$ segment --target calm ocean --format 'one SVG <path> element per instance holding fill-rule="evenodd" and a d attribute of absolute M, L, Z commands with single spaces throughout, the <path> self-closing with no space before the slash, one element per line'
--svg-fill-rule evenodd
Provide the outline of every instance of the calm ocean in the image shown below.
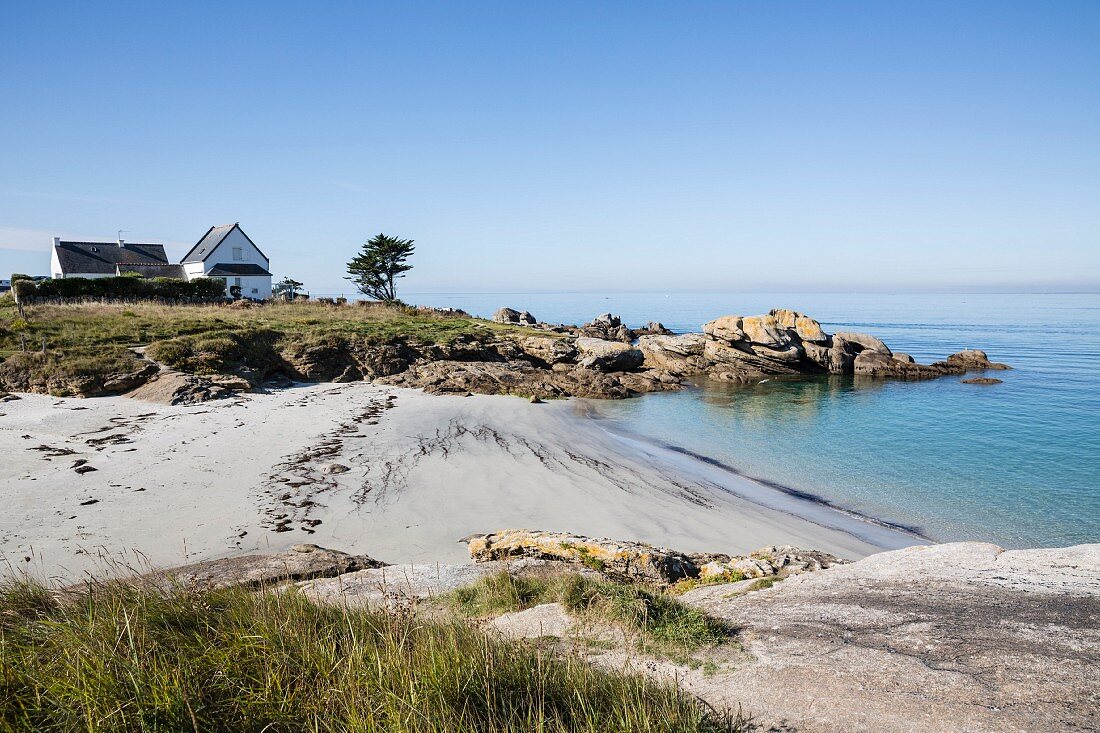
<path fill-rule="evenodd" d="M 910 527 L 935 540 L 981 539 L 1009 547 L 1054 546 L 1100 541 L 1100 294 L 1048 295 L 888 295 L 688 293 L 576 293 L 450 294 L 408 293 L 403 297 L 418 304 L 456 307 L 486 316 L 502 305 L 531 311 L 540 321 L 581 323 L 602 312 L 615 312 L 631 327 L 656 319 L 677 332 L 698 331 L 702 323 L 721 314 L 758 314 L 777 307 L 793 308 L 820 320 L 827 331 L 852 330 L 869 332 L 925 363 L 968 347 L 985 349 L 992 360 L 1010 363 L 1016 370 L 994 374 L 1005 382 L 994 386 L 963 385 L 956 376 L 928 382 L 855 382 L 849 378 L 819 378 L 736 387 L 708 383 L 697 388 L 622 401 L 595 401 L 593 405 L 607 427 L 711 457 L 750 475 L 809 493 L 840 506 Z"/>

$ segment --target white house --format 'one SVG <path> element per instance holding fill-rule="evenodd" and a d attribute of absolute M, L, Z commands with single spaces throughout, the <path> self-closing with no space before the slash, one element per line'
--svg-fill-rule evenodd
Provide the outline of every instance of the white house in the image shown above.
<path fill-rule="evenodd" d="M 231 286 L 240 286 L 242 297 L 256 299 L 269 299 L 272 295 L 272 276 L 269 270 L 270 261 L 240 227 L 237 223 L 210 228 L 180 262 L 188 280 L 202 276 L 219 278 L 226 281 L 227 294 Z"/>
<path fill-rule="evenodd" d="M 268 299 L 272 296 L 270 261 L 240 228 L 238 223 L 210 228 L 179 264 L 169 263 L 162 244 L 127 243 L 121 239 L 116 242 L 65 241 L 56 236 L 53 240 L 51 272 L 54 279 L 75 277 L 92 278 L 106 277 L 136 272 L 145 277 L 164 277 L 191 280 L 199 276 L 222 279 L 226 285 L 226 296 L 230 295 L 232 286 L 240 286 L 243 298 Z"/>

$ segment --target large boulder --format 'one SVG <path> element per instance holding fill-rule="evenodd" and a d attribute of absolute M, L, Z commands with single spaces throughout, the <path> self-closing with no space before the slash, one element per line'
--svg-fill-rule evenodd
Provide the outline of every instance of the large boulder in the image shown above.
<path fill-rule="evenodd" d="M 253 587 L 278 584 L 283 582 L 332 577 L 369 568 L 381 568 L 386 564 L 366 556 L 356 556 L 310 544 L 299 544 L 284 552 L 241 556 L 205 561 L 154 573 L 145 577 L 160 583 L 168 583 L 201 588 L 220 588 L 236 586 Z"/>
<path fill-rule="evenodd" d="M 946 360 L 947 364 L 961 368 L 966 371 L 975 370 L 1007 370 L 1012 368 L 1006 364 L 991 362 L 985 351 L 974 349 L 967 349 L 951 355 Z"/>
<path fill-rule="evenodd" d="M 871 377 L 915 380 L 935 378 L 945 374 L 942 370 L 934 366 L 923 365 L 899 360 L 879 351 L 869 349 L 865 349 L 856 356 L 853 365 L 854 375 Z"/>
<path fill-rule="evenodd" d="M 823 344 L 804 342 L 803 347 L 807 360 L 830 374 L 843 375 L 849 375 L 853 373 L 856 353 L 847 341 L 834 335 Z"/>
<path fill-rule="evenodd" d="M 196 404 L 230 395 L 232 390 L 204 377 L 172 371 L 160 372 L 157 377 L 127 394 L 129 398 L 169 405 L 183 405 Z"/>
<path fill-rule="evenodd" d="M 792 341 L 791 336 L 782 329 L 773 315 L 750 316 L 742 318 L 740 326 L 745 335 L 746 340 L 754 344 L 781 349 L 787 347 Z"/>
<path fill-rule="evenodd" d="M 722 316 L 703 325 L 703 332 L 714 339 L 731 344 L 746 341 L 750 343 L 781 350 L 792 344 L 792 336 L 780 327 L 774 316 L 769 314 L 757 316 Z"/>
<path fill-rule="evenodd" d="M 684 334 L 682 335 L 663 335 L 643 336 L 638 340 L 637 347 L 643 353 L 646 366 L 670 371 L 683 375 L 706 372 L 708 362 L 704 357 L 706 337 L 702 334 Z"/>
<path fill-rule="evenodd" d="M 595 317 L 590 323 L 585 325 L 592 326 L 602 326 L 610 328 L 622 325 L 621 318 L 610 313 L 604 313 Z"/>
<path fill-rule="evenodd" d="M 629 371 L 641 367 L 644 362 L 644 353 L 640 350 L 626 343 L 583 337 L 576 339 L 575 343 L 580 355 L 578 365 L 585 368 L 606 372 Z"/>
<path fill-rule="evenodd" d="M 562 363 L 571 363 L 575 361 L 578 355 L 578 350 L 570 340 L 563 338 L 556 338 L 548 336 L 531 336 L 519 339 L 517 343 L 520 349 L 527 355 L 543 363 L 550 365 Z"/>
<path fill-rule="evenodd" d="M 719 341 L 707 340 L 704 345 L 704 357 L 708 362 L 707 374 L 720 379 L 742 382 L 769 376 L 792 375 L 803 373 L 802 369 L 798 363 L 774 357 L 764 348 L 759 355 L 753 350 L 759 346 L 743 342 L 732 346 Z M 780 356 L 784 352 L 776 351 Z"/>
<path fill-rule="evenodd" d="M 803 342 L 826 343 L 829 337 L 822 328 L 819 322 L 805 315 L 789 309 L 773 309 L 771 313 L 780 327 L 789 331 L 794 331 Z"/>
<path fill-rule="evenodd" d="M 893 355 L 891 350 L 879 339 L 871 335 L 857 332 L 839 332 L 834 335 L 834 339 L 839 338 L 851 343 L 856 351 L 871 350 L 879 352 L 889 356 Z"/>
<path fill-rule="evenodd" d="M 494 322 L 511 325 L 535 325 L 537 321 L 531 314 L 525 311 L 521 312 L 510 308 L 505 307 L 497 310 L 494 314 L 492 318 Z"/>
<path fill-rule="evenodd" d="M 719 317 L 702 325 L 703 333 L 713 339 L 731 344 L 745 340 L 746 336 L 741 327 L 742 316 L 729 315 Z"/>

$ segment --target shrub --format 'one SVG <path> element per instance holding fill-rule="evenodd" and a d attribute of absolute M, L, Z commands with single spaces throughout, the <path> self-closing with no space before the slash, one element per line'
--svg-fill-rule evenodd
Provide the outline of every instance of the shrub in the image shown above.
<path fill-rule="evenodd" d="M 97 299 L 104 300 L 152 300 L 210 302 L 223 300 L 225 296 L 225 286 L 221 280 L 214 278 L 198 278 L 190 281 L 168 278 L 147 279 L 131 274 L 101 278 L 66 278 L 37 281 L 23 280 L 13 283 L 13 289 L 21 302 L 57 301 Z"/>

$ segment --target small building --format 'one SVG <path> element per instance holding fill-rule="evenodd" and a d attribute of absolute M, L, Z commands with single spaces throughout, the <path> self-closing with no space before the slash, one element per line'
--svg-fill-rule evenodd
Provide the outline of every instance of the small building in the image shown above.
<path fill-rule="evenodd" d="M 162 244 L 130 243 L 120 239 L 116 242 L 67 241 L 54 236 L 51 266 L 51 274 L 54 279 L 79 277 L 84 278 L 98 278 L 115 276 L 134 267 L 144 266 L 180 268 L 169 263 Z M 164 275 L 170 277 L 184 277 L 181 267 L 176 273 Z"/>
<path fill-rule="evenodd" d="M 188 280 L 201 276 L 221 278 L 227 282 L 227 293 L 232 286 L 240 287 L 242 297 L 256 299 L 269 299 L 272 295 L 272 276 L 269 270 L 270 260 L 242 230 L 237 223 L 210 228 L 206 233 L 181 261 Z"/>
<path fill-rule="evenodd" d="M 220 278 L 226 285 L 226 296 L 232 295 L 232 288 L 239 287 L 242 298 L 269 299 L 272 295 L 272 276 L 269 270 L 270 261 L 240 228 L 238 223 L 210 228 L 179 264 L 169 263 L 162 244 L 131 243 L 120 239 L 116 242 L 69 241 L 54 237 L 51 270 L 53 278 L 100 278 L 134 273 L 147 278 L 163 277 L 190 281 L 198 277 Z"/>

